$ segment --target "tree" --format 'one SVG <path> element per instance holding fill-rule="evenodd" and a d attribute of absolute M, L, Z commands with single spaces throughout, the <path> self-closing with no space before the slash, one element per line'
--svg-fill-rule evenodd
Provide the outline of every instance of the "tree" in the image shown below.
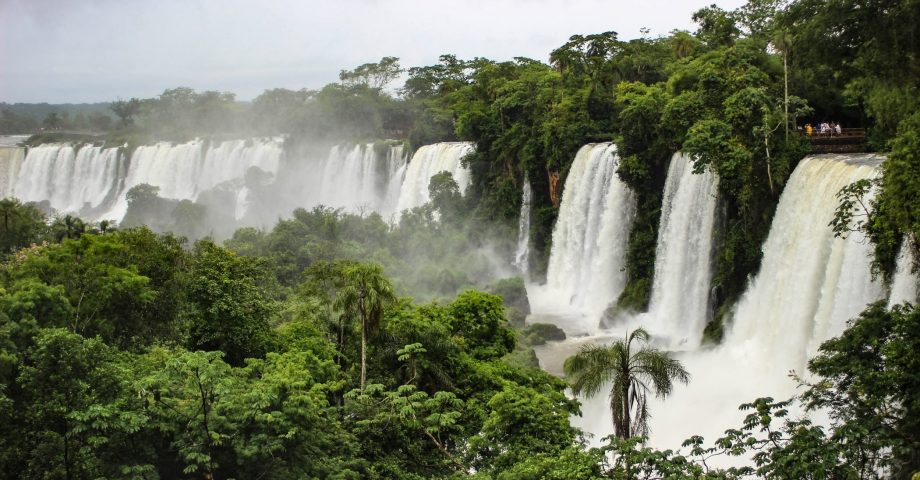
<path fill-rule="evenodd" d="M 342 70 L 338 76 L 345 87 L 362 86 L 375 90 L 380 90 L 400 75 L 403 71 L 399 64 L 399 59 L 396 57 L 383 57 L 379 62 L 363 64 L 350 71 Z"/>
<path fill-rule="evenodd" d="M 275 306 L 259 283 L 266 273 L 261 263 L 253 259 L 239 256 L 208 241 L 202 241 L 195 244 L 194 263 L 186 291 L 189 304 L 189 331 L 188 347 L 194 350 L 223 351 L 228 364 L 239 367 L 246 358 L 260 358 L 269 350 L 271 339 L 271 329 L 269 319 L 275 312 Z"/>
<path fill-rule="evenodd" d="M 615 433 L 620 439 L 647 435 L 649 414 L 646 395 L 651 389 L 659 399 L 668 396 L 673 389 L 673 379 L 687 384 L 690 376 L 679 361 L 673 359 L 666 353 L 644 345 L 637 351 L 633 351 L 633 341 L 647 342 L 650 336 L 644 329 L 639 328 L 626 335 L 625 340 L 618 340 L 608 346 L 592 345 L 583 347 L 578 354 L 566 360 L 564 367 L 567 377 L 571 378 L 573 392 L 578 395 L 594 396 L 607 384 L 611 383 L 610 399 Z"/>
<path fill-rule="evenodd" d="M 17 268 L 10 272 L 9 281 L 11 291 L 20 296 L 23 316 L 31 315 L 44 326 L 65 326 L 72 332 L 89 337 L 99 335 L 107 342 L 121 346 L 130 345 L 150 327 L 155 316 L 147 311 L 158 294 L 150 285 L 150 279 L 137 271 L 137 267 L 122 261 L 129 249 L 114 236 L 84 235 L 80 238 L 66 240 L 62 243 L 20 251 L 17 257 Z M 49 318 L 44 318 L 43 312 L 53 311 L 59 313 Z M 37 282 L 54 287 L 52 290 L 37 287 Z M 43 300 L 29 308 L 33 298 Z"/>
<path fill-rule="evenodd" d="M 47 230 L 46 216 L 31 204 L 23 204 L 15 198 L 7 198 L 0 201 L 0 251 L 6 253 L 38 242 L 44 237 Z"/>
<path fill-rule="evenodd" d="M 43 121 L 44 127 L 51 130 L 57 130 L 62 128 L 64 124 L 62 119 L 57 112 L 52 112 L 47 114 Z"/>
<path fill-rule="evenodd" d="M 72 239 L 79 238 L 86 230 L 86 224 L 79 218 L 68 214 L 62 217 L 55 218 L 50 227 L 51 232 L 54 238 L 58 243 L 66 239 Z"/>
<path fill-rule="evenodd" d="M 810 409 L 825 409 L 834 423 L 834 441 L 849 447 L 846 463 L 865 471 L 889 471 L 893 478 L 909 478 L 912 473 L 920 471 L 920 354 L 920 310 L 908 304 L 894 306 L 888 311 L 881 302 L 870 306 L 855 319 L 841 335 L 822 344 L 818 354 L 809 363 L 809 370 L 824 378 L 805 393 L 804 398 Z"/>
<path fill-rule="evenodd" d="M 18 407 L 10 425 L 20 425 L 13 435 L 4 427 L 4 440 L 0 445 L 3 456 L 16 455 L 9 464 L 0 460 L 0 474 L 21 478 L 110 478 L 117 475 L 110 455 L 124 437 L 138 431 L 145 422 L 143 418 L 127 411 L 134 402 L 127 390 L 130 370 L 118 367 L 117 351 L 98 339 L 87 339 L 61 329 L 42 329 L 34 339 L 34 346 L 29 349 L 20 365 L 17 381 Z"/>
<path fill-rule="evenodd" d="M 462 205 L 462 196 L 457 183 L 453 178 L 450 172 L 442 171 L 431 177 L 428 188 L 431 202 L 440 215 L 442 221 L 448 222 L 456 220 L 463 210 Z"/>
<path fill-rule="evenodd" d="M 342 310 L 344 314 L 354 320 L 361 320 L 361 370 L 360 387 L 363 392 L 366 381 L 366 349 L 368 335 L 378 328 L 385 308 L 395 300 L 392 284 L 383 274 L 383 268 L 377 264 L 362 264 L 358 263 L 345 268 L 343 274 L 345 284 L 339 291 L 335 303 L 336 308 Z"/>
<path fill-rule="evenodd" d="M 140 113 L 142 102 L 136 98 L 132 98 L 129 100 L 119 100 L 112 102 L 110 108 L 120 120 L 122 127 L 126 128 L 133 125 L 135 116 Z"/>
<path fill-rule="evenodd" d="M 710 47 L 728 46 L 733 44 L 740 32 L 735 22 L 737 13 L 724 11 L 714 4 L 703 8 L 694 13 L 692 18 L 699 26 L 696 36 Z"/>

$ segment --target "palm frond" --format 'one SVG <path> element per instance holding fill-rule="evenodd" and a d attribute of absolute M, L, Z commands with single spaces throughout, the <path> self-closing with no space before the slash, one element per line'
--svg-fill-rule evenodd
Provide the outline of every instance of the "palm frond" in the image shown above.
<path fill-rule="evenodd" d="M 614 379 L 618 371 L 616 367 L 619 362 L 617 357 L 618 349 L 613 345 L 608 347 L 596 345 L 587 345 L 582 347 L 577 354 L 567 359 L 564 365 L 566 376 L 570 379 L 573 392 L 577 395 L 585 394 L 587 396 L 592 396 L 596 394 L 608 383 Z"/>
<path fill-rule="evenodd" d="M 673 387 L 673 379 L 685 384 L 689 382 L 690 376 L 679 361 L 673 359 L 666 353 L 650 347 L 644 347 L 632 357 L 632 368 L 635 375 L 652 384 L 656 395 L 661 399 L 671 394 Z"/>
<path fill-rule="evenodd" d="M 650 336 L 646 330 L 639 328 L 627 333 L 623 340 L 618 340 L 607 346 L 589 345 L 583 346 L 577 354 L 567 359 L 564 365 L 564 370 L 571 383 L 572 390 L 577 395 L 593 396 L 610 383 L 609 397 L 615 435 L 623 438 L 647 435 L 650 415 L 648 408 L 648 394 L 652 392 L 661 399 L 673 391 L 673 381 L 689 382 L 690 376 L 679 361 L 670 357 L 667 353 L 647 346 Z M 643 345 L 634 353 L 632 346 L 635 340 Z"/>

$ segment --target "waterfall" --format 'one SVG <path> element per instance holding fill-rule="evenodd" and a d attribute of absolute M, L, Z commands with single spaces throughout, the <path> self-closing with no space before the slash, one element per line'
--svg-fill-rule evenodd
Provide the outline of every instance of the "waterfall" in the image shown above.
<path fill-rule="evenodd" d="M 716 213 L 717 177 L 708 169 L 700 174 L 694 174 L 692 160 L 679 152 L 673 155 L 669 168 L 663 197 L 656 253 L 655 270 L 649 312 L 640 316 L 644 319 L 640 323 L 654 333 L 662 333 L 671 338 L 674 345 L 682 344 L 693 349 L 699 345 L 705 325 L 709 318 L 709 292 L 712 270 L 712 236 Z"/>
<path fill-rule="evenodd" d="M 851 156 L 822 155 L 805 158 L 793 173 L 781 197 L 771 229 L 765 244 L 761 270 L 739 302 L 735 315 L 735 322 L 726 343 L 749 347 L 761 352 L 770 352 L 771 368 L 776 368 L 781 361 L 789 369 L 802 370 L 809 355 L 814 353 L 821 341 L 842 331 L 847 320 L 854 317 L 864 309 L 866 304 L 882 297 L 882 287 L 871 279 L 870 271 L 871 251 L 868 241 L 857 232 L 845 239 L 836 237 L 829 226 L 838 203 L 836 192 L 857 180 L 876 177 L 879 161 L 873 156 Z"/>
<path fill-rule="evenodd" d="M 544 310 L 567 311 L 574 310 L 584 315 L 587 329 L 596 330 L 600 315 L 619 295 L 625 286 L 626 276 L 624 269 L 627 243 L 636 208 L 634 194 L 618 177 L 616 173 L 619 158 L 614 145 L 609 143 L 588 144 L 579 150 L 569 170 L 552 239 L 552 247 L 547 274 L 546 292 L 540 296 L 554 304 L 539 307 Z"/>
<path fill-rule="evenodd" d="M 124 174 L 125 164 L 118 148 L 105 148 L 87 145 L 77 149 L 70 145 L 50 144 L 31 148 L 22 163 L 13 188 L 13 194 L 23 201 L 49 201 L 52 207 L 62 212 L 91 216 L 93 211 L 114 201 L 120 187 L 120 179 Z"/>
<path fill-rule="evenodd" d="M 916 304 L 918 300 L 918 287 L 920 287 L 920 280 L 915 272 L 913 272 L 913 268 L 915 261 L 911 252 L 909 239 L 905 238 L 900 247 L 899 253 L 896 264 L 896 269 L 892 283 L 888 303 L 889 307 L 893 305 L 908 302 Z"/>
<path fill-rule="evenodd" d="M 721 435 L 724 429 L 739 425 L 744 413 L 737 410 L 739 404 L 764 396 L 784 399 L 794 394 L 796 382 L 787 376 L 790 371 L 806 376 L 806 363 L 823 341 L 842 332 L 848 320 L 857 316 L 868 304 L 884 297 L 883 287 L 870 275 L 871 247 L 863 236 L 855 233 L 845 238 L 837 238 L 829 225 L 838 204 L 836 193 L 843 187 L 857 180 L 876 177 L 882 157 L 871 155 L 818 155 L 804 158 L 792 174 L 782 194 L 765 244 L 761 268 L 738 303 L 722 344 L 717 349 L 678 353 L 678 357 L 693 376 L 689 385 L 677 388 L 666 403 L 656 400 L 651 407 L 655 415 L 652 422 L 652 445 L 672 449 L 691 434 L 700 434 L 711 440 Z"/>
<path fill-rule="evenodd" d="M 461 194 L 465 192 L 470 183 L 470 170 L 461 163 L 462 158 L 474 150 L 474 144 L 467 142 L 446 142 L 423 146 L 418 149 L 409 163 L 399 194 L 396 211 L 401 212 L 427 203 L 430 199 L 428 189 L 431 177 L 443 171 L 449 172 L 459 187 Z"/>
<path fill-rule="evenodd" d="M 30 149 L 23 160 L 21 148 L 3 148 L 0 152 L 0 191 L 7 185 L 9 193 L 25 201 L 47 201 L 58 211 L 78 214 L 89 220 L 108 219 L 121 220 L 128 209 L 127 192 L 136 185 L 147 184 L 159 187 L 159 195 L 164 198 L 204 201 L 212 208 L 245 224 L 251 224 L 267 214 L 286 214 L 276 200 L 288 194 L 295 198 L 294 206 L 308 208 L 319 204 L 356 211 L 366 208 L 388 215 L 395 212 L 408 166 L 403 144 L 387 145 L 384 149 L 374 144 L 335 146 L 324 157 L 306 159 L 301 166 L 303 171 L 284 170 L 284 182 L 276 182 L 284 152 L 281 138 L 214 141 L 198 140 L 177 144 L 167 142 L 138 146 L 128 160 L 123 149 L 88 146 L 77 148 L 68 144 L 47 144 Z M 469 182 L 468 171 L 460 166 L 457 148 L 447 147 L 446 161 L 436 155 L 432 168 L 450 168 L 464 188 Z M 455 165 L 450 166 L 451 151 Z"/>
<path fill-rule="evenodd" d="M 529 250 L 530 217 L 531 213 L 532 191 L 529 181 L 525 178 L 523 187 L 521 208 L 518 229 L 518 234 L 517 247 L 513 263 L 524 276 L 526 278 L 528 272 Z"/>
<path fill-rule="evenodd" d="M 6 198 L 14 195 L 16 181 L 23 161 L 25 157 L 25 149 L 21 147 L 9 146 L 0 146 L 0 198 Z"/>
<path fill-rule="evenodd" d="M 392 145 L 387 147 L 385 155 L 381 155 L 372 143 L 349 146 L 339 145 L 332 147 L 328 155 L 317 165 L 318 181 L 314 186 L 318 196 L 314 197 L 312 203 L 344 208 L 349 211 L 373 210 L 386 217 L 395 211 L 400 186 L 406 170 L 406 160 L 403 145 Z"/>
<path fill-rule="evenodd" d="M 128 206 L 125 194 L 132 188 L 141 184 L 149 184 L 160 188 L 159 195 L 165 198 L 196 200 L 201 193 L 231 181 L 237 183 L 235 190 L 244 187 L 246 172 L 254 167 L 273 175 L 277 172 L 282 154 L 281 139 L 226 140 L 216 145 L 197 140 L 177 145 L 166 142 L 137 147 L 132 156 L 122 191 L 115 206 L 107 213 L 106 218 L 123 218 Z M 231 205 L 228 212 L 240 217 L 245 214 L 245 208 Z M 249 195 L 235 195 L 243 200 Z"/>

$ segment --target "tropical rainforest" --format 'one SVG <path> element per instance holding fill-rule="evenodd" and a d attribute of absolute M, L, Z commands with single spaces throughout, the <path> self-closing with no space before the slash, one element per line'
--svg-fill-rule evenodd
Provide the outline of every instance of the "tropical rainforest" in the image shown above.
<path fill-rule="evenodd" d="M 693 14 L 698 30 L 622 41 L 615 32 L 573 36 L 542 61 L 522 58 L 502 62 L 443 55 L 437 64 L 403 69 L 395 56 L 340 72 L 340 81 L 316 90 L 269 89 L 251 102 L 238 102 L 232 93 L 173 88 L 154 98 L 121 100 L 82 113 L 2 105 L 0 132 L 18 133 L 44 127 L 29 143 L 109 140 L 136 146 L 148 141 L 282 134 L 290 152 L 321 142 L 397 139 L 412 148 L 438 141 L 474 141 L 477 149 L 465 159 L 474 180 L 466 193 L 448 176 L 431 180 L 431 203 L 405 213 L 398 224 L 329 208 L 299 209 L 269 230 L 240 229 L 224 242 L 186 237 L 176 224 L 150 230 L 141 214 L 131 225 L 93 224 L 11 199 L 0 201 L 0 475 L 4 478 L 445 478 L 520 479 L 745 478 L 917 478 L 920 473 L 920 312 L 911 305 L 870 305 L 841 335 L 822 344 L 795 399 L 757 398 L 739 407 L 750 414 L 719 438 L 690 437 L 678 451 L 646 447 L 641 419 L 618 416 L 618 432 L 593 449 L 569 420 L 581 407 L 567 392 L 598 391 L 616 372 L 592 371 L 605 358 L 633 359 L 661 375 L 625 379 L 648 391 L 670 391 L 672 381 L 694 381 L 663 352 L 638 348 L 648 336 L 641 330 L 610 348 L 583 352 L 566 363 L 567 379 L 540 370 L 533 349 L 548 332 L 524 325 L 529 303 L 520 277 L 476 286 L 476 262 L 465 262 L 470 249 L 516 228 L 525 180 L 533 187 L 530 270 L 538 279 L 546 270 L 564 180 L 577 150 L 588 142 L 615 141 L 621 157 L 618 175 L 638 196 L 627 256 L 628 285 L 611 310 L 643 311 L 650 299 L 663 188 L 671 155 L 680 150 L 694 157 L 694 168 L 717 173 L 723 218 L 712 285 L 716 314 L 705 330 L 708 342 L 719 343 L 728 313 L 760 266 L 761 250 L 785 182 L 810 148 L 802 127 L 828 119 L 867 129 L 866 149 L 888 153 L 879 178 L 845 188 L 834 227 L 841 235 L 861 229 L 873 243 L 875 275 L 890 282 L 901 243 L 920 253 L 920 38 L 920 0 L 753 0 L 733 12 L 710 6 Z M 827 413 L 827 425 L 792 414 L 796 408 Z M 131 208 L 138 213 L 152 197 L 135 190 Z"/>

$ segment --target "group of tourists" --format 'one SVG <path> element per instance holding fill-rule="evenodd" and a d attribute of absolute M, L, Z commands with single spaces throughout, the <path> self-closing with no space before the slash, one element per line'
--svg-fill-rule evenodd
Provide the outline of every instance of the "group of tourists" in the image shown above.
<path fill-rule="evenodd" d="M 817 131 L 810 123 L 806 124 L 805 129 L 806 135 L 810 137 L 815 135 L 824 136 L 841 136 L 842 130 L 840 123 L 834 122 L 823 122 L 819 124 Z"/>

